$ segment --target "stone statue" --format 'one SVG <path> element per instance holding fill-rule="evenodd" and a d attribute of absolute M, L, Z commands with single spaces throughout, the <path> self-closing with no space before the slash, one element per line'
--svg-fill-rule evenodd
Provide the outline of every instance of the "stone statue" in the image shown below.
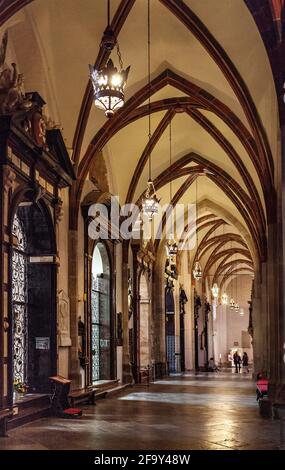
<path fill-rule="evenodd" d="M 32 105 L 31 101 L 27 100 L 23 90 L 24 79 L 23 74 L 18 73 L 17 65 L 13 62 L 10 67 L 5 67 L 5 63 L 6 53 L 8 41 L 8 35 L 7 30 L 4 34 L 0 47 L 0 112 L 3 114 L 8 114 L 21 109 L 29 109 Z"/>
<path fill-rule="evenodd" d="M 59 328 L 61 333 L 67 333 L 68 331 L 68 322 L 67 315 L 68 317 L 67 303 L 65 302 L 61 302 L 59 308 Z"/>
<path fill-rule="evenodd" d="M 58 318 L 59 340 L 59 346 L 71 346 L 70 329 L 70 303 L 69 298 L 65 292 L 61 290 L 58 295 Z"/>
<path fill-rule="evenodd" d="M 55 205 L 54 207 L 55 211 L 55 219 L 56 223 L 57 223 L 61 222 L 64 214 L 62 201 L 60 200 L 58 200 Z"/>
<path fill-rule="evenodd" d="M 47 128 L 45 119 L 40 112 L 35 112 L 32 119 L 33 123 L 32 127 L 33 129 L 33 135 L 36 142 L 40 147 L 47 147 L 46 142 L 46 130 Z"/>

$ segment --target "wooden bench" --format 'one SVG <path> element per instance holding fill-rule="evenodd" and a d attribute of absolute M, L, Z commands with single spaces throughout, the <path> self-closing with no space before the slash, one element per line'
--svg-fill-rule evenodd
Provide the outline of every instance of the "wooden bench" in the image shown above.
<path fill-rule="evenodd" d="M 68 394 L 68 398 L 70 401 L 72 407 L 74 407 L 76 402 L 80 402 L 87 401 L 87 403 L 94 405 L 95 403 L 95 393 L 98 391 L 97 388 L 86 388 L 84 389 L 80 389 L 72 391 Z"/>
<path fill-rule="evenodd" d="M 7 420 L 13 416 L 13 414 L 12 410 L 7 408 L 7 409 L 0 410 L 0 437 L 7 437 Z"/>

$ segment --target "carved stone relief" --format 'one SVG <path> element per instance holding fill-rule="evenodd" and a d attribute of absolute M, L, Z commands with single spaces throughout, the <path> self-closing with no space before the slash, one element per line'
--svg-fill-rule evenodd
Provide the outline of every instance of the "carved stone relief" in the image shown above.
<path fill-rule="evenodd" d="M 16 174 L 9 166 L 5 165 L 3 167 L 3 184 L 5 192 L 8 193 L 11 188 L 13 191 L 14 183 L 14 182 L 16 178 Z"/>
<path fill-rule="evenodd" d="M 8 39 L 8 32 L 6 31 L 3 36 L 0 46 L 0 112 L 3 114 L 7 114 L 12 113 L 18 110 L 27 110 L 32 106 L 32 102 L 25 96 L 23 89 L 24 79 L 23 74 L 18 73 L 18 69 L 16 64 L 12 62 L 11 66 L 7 66 L 5 62 Z"/>

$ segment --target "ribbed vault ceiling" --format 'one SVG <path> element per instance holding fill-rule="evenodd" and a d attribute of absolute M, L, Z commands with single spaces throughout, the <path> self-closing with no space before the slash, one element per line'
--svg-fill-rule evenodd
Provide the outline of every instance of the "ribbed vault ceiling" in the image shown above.
<path fill-rule="evenodd" d="M 151 108 L 153 177 L 156 181 L 159 196 L 164 204 L 169 202 L 169 181 L 173 180 L 173 193 L 178 203 L 195 203 L 197 176 L 200 207 L 209 200 L 221 213 L 214 216 L 226 221 L 226 233 L 218 233 L 220 238 L 228 236 L 228 241 L 220 246 L 218 253 L 224 250 L 226 255 L 215 263 L 219 273 L 227 274 L 237 266 L 247 273 L 252 273 L 253 263 L 266 258 L 266 226 L 273 214 L 275 166 L 277 151 L 277 103 L 271 70 L 263 43 L 253 19 L 243 0 L 184 0 L 151 0 L 151 28 Z M 85 195 L 90 166 L 99 155 L 103 155 L 108 172 L 109 191 L 120 196 L 120 203 L 137 201 L 145 189 L 147 177 L 148 132 L 147 39 L 147 2 L 143 0 L 112 0 L 113 25 L 118 34 L 124 65 L 132 65 L 127 86 L 125 107 L 109 121 L 92 104 L 92 91 L 88 78 L 88 63 L 102 64 L 107 58 L 98 47 L 106 24 L 106 0 L 80 0 L 33 0 L 8 20 L 4 26 L 9 32 L 8 62 L 16 61 L 24 74 L 26 90 L 38 90 L 48 103 L 47 112 L 54 121 L 62 126 L 65 139 L 78 173 L 78 180 L 71 194 L 70 226 L 76 228 L 81 198 Z M 210 244 L 206 237 L 203 253 L 205 267 L 211 271 L 211 261 L 219 244 Z M 172 120 L 172 167 L 169 169 L 169 124 Z M 202 240 L 208 234 L 207 227 L 201 229 Z M 231 255 L 225 252 L 233 247 L 236 253 Z M 231 215 L 225 220 L 222 212 Z"/>

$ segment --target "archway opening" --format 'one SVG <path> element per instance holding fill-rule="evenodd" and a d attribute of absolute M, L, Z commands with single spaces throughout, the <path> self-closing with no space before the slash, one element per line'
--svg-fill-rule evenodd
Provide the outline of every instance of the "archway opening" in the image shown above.
<path fill-rule="evenodd" d="M 94 383 L 99 380 L 109 380 L 111 377 L 111 317 L 110 294 L 111 290 L 110 285 L 110 265 L 108 253 L 106 247 L 102 242 L 98 242 L 95 246 L 92 258 L 91 299 L 91 360 L 92 364 L 91 371 L 91 381 Z"/>
<path fill-rule="evenodd" d="M 248 363 L 251 368 L 253 364 L 253 352 L 252 339 L 249 333 L 251 296 L 252 282 L 252 276 L 248 274 L 244 274 L 240 273 L 231 279 L 227 286 L 227 291 L 230 299 L 234 299 L 239 308 L 231 307 L 229 303 L 227 305 L 219 304 L 215 310 L 213 318 L 213 336 L 212 353 L 216 364 L 220 364 L 220 366 L 230 368 L 234 371 L 236 370 L 234 362 L 234 354 L 236 351 L 242 360 L 245 352 L 248 357 Z M 238 366 L 238 372 L 242 369 Z M 247 368 L 244 368 L 244 372 L 247 372 Z"/>

